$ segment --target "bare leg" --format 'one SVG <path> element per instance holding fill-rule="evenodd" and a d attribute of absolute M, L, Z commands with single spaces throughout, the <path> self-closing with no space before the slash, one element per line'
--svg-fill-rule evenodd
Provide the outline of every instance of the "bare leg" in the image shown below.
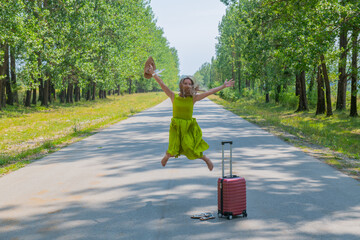
<path fill-rule="evenodd" d="M 213 169 L 213 164 L 209 158 L 207 157 L 205 156 L 207 155 L 202 155 L 204 156 L 200 159 L 204 160 L 208 167 L 211 172 Z"/>
<path fill-rule="evenodd" d="M 161 161 L 162 166 L 165 167 L 169 158 L 172 157 L 174 157 L 168 153 L 169 152 L 166 152 L 162 160 Z"/>

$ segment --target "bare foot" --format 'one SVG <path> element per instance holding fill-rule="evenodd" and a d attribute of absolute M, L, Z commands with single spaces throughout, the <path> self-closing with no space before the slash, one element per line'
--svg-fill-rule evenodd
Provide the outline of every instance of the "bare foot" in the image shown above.
<path fill-rule="evenodd" d="M 161 161 L 162 166 L 165 167 L 167 163 L 168 159 L 172 156 L 170 154 L 166 152 L 166 153 L 162 160 Z"/>
<path fill-rule="evenodd" d="M 204 155 L 203 156 L 201 159 L 204 160 L 207 165 L 209 170 L 212 171 L 213 169 L 213 164 L 209 158 Z"/>

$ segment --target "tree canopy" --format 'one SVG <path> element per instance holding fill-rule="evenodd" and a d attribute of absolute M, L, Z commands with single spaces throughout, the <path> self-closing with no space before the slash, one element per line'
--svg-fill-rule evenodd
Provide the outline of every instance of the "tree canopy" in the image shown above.
<path fill-rule="evenodd" d="M 147 0 L 110 1 L 102 0 L 65 0 L 61 1 L 49 0 L 28 1 L 19 0 L 1 1 L 0 2 L 0 106 L 4 107 L 6 103 L 11 104 L 18 99 L 11 100 L 11 95 L 22 89 L 26 91 L 28 98 L 32 92 L 35 99 L 38 88 L 39 100 L 45 105 L 59 94 L 61 100 L 72 102 L 74 93 L 93 100 L 96 93 L 101 97 L 106 97 L 106 92 L 115 90 L 119 94 L 125 92 L 135 92 L 152 91 L 160 88 L 155 81 L 148 80 L 143 77 L 143 67 L 147 57 L 151 55 L 156 62 L 158 68 L 165 68 L 163 74 L 164 80 L 171 88 L 175 88 L 179 73 L 179 62 L 176 49 L 169 46 L 161 28 L 157 26 L 155 17 Z"/>
<path fill-rule="evenodd" d="M 337 101 L 336 110 L 345 110 L 350 95 L 356 98 L 357 94 L 359 74 L 357 61 L 359 48 L 359 41 L 358 34 L 360 27 L 360 2 L 355 0 L 299 1 L 265 0 L 221 0 L 228 8 L 219 25 L 219 34 L 215 57 L 210 64 L 204 64 L 196 74 L 201 75 L 209 75 L 207 69 L 212 69 L 210 85 L 233 77 L 237 84 L 236 88 L 222 93 L 223 97 L 235 100 L 244 95 L 252 95 L 256 93 L 266 96 L 265 100 L 268 101 L 272 98 L 279 102 L 292 102 L 296 99 L 298 111 L 308 110 L 308 98 L 313 106 L 319 99 L 317 92 L 313 90 L 321 77 L 329 89 L 324 86 L 317 87 L 322 91 L 326 90 L 326 97 L 330 99 L 330 94 L 336 93 Z M 326 102 L 329 106 L 326 111 L 331 116 L 331 102 Z M 356 100 L 351 102 L 351 109 L 356 110 Z M 352 85 L 351 91 L 347 84 L 351 79 Z"/>

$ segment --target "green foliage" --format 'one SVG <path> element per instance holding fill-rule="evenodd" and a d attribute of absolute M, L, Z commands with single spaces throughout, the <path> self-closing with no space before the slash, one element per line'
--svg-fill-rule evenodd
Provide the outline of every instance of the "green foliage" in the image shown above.
<path fill-rule="evenodd" d="M 310 107 L 316 107 L 317 96 L 316 81 L 316 71 L 319 64 L 320 54 L 325 56 L 332 93 L 335 94 L 338 86 L 337 80 L 339 76 L 338 70 L 339 60 L 343 51 L 356 51 L 356 49 L 345 49 L 339 50 L 339 39 L 340 31 L 344 26 L 349 33 L 360 29 L 360 5 L 358 1 L 338 1 L 334 0 L 324 1 L 317 0 L 309 1 L 239 0 L 241 1 L 223 0 L 222 2 L 228 7 L 219 26 L 219 35 L 216 47 L 216 58 L 209 64 L 204 64 L 195 75 L 200 75 L 203 79 L 207 78 L 208 69 L 212 69 L 212 80 L 209 85 L 215 86 L 226 79 L 233 78 L 236 83 L 235 87 L 237 91 L 234 97 L 234 91 L 225 91 L 220 95 L 226 99 L 235 99 L 244 96 L 249 96 L 249 88 L 254 94 L 269 94 L 271 98 L 286 106 L 295 107 L 299 101 L 299 97 L 295 95 L 296 75 L 304 71 L 306 76 L 308 99 Z M 312 80 L 312 90 L 308 90 Z M 352 41 L 349 37 L 349 46 Z M 347 65 L 352 65 L 348 60 Z M 357 71 L 358 80 L 360 75 Z"/>
<path fill-rule="evenodd" d="M 157 63 L 157 67 L 166 69 L 163 74 L 165 81 L 171 87 L 175 86 L 178 78 L 179 70 L 179 63 L 176 49 L 170 47 L 161 29 L 157 27 L 155 18 L 148 0 L 110 1 L 100 0 L 58 1 L 45 0 L 35 1 L 12 0 L 8 1 L 1 1 L 0 30 L 0 43 L 15 47 L 16 51 L 17 73 L 17 84 L 24 89 L 33 89 L 38 87 L 42 81 L 50 80 L 56 90 L 62 90 L 67 88 L 68 84 L 75 84 L 81 88 L 85 88 L 94 83 L 98 90 L 110 90 L 115 89 L 119 86 L 122 92 L 129 89 L 129 79 L 133 79 L 132 92 L 152 91 L 160 88 L 156 82 L 143 79 L 143 67 L 148 56 L 152 55 Z M 3 53 L 0 49 L 1 61 L 3 61 Z"/>
<path fill-rule="evenodd" d="M 282 91 L 279 95 L 279 99 L 283 106 L 288 108 L 291 109 L 296 109 L 298 102 L 298 98 L 293 92 L 286 91 Z"/>
<path fill-rule="evenodd" d="M 197 82 L 201 87 L 202 88 L 206 88 L 210 87 L 211 83 L 211 64 L 209 63 L 204 63 L 200 68 L 194 75 L 195 78 Z"/>
<path fill-rule="evenodd" d="M 227 88 L 225 89 L 220 92 L 219 91 L 219 96 L 226 100 L 234 102 L 235 101 L 239 99 L 239 94 L 238 96 L 237 92 L 230 88 Z"/>

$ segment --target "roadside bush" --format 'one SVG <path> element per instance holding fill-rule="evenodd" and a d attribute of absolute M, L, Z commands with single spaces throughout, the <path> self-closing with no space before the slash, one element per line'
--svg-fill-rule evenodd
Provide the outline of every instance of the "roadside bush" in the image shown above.
<path fill-rule="evenodd" d="M 294 96 L 296 95 L 292 92 L 288 91 L 284 91 L 279 94 L 279 100 L 281 104 L 282 105 L 288 108 L 295 109 L 298 105 L 299 101 L 298 96 Z"/>

